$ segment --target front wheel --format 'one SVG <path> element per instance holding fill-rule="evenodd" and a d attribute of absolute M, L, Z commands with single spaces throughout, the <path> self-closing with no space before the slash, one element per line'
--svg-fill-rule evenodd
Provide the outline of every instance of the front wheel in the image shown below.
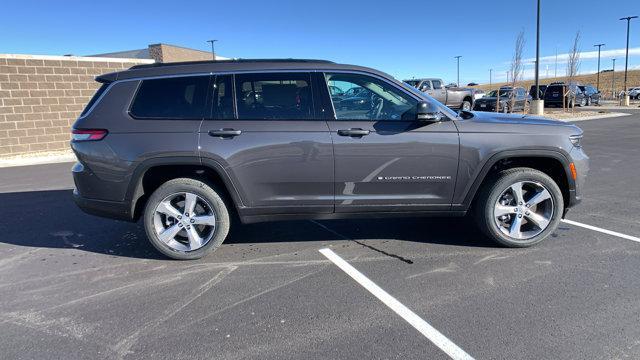
<path fill-rule="evenodd" d="M 564 205 L 562 194 L 556 182 L 543 172 L 529 168 L 516 168 L 503 171 L 491 182 L 485 185 L 480 194 L 474 210 L 476 221 L 483 233 L 493 240 L 507 247 L 529 247 L 543 240 L 557 228 L 563 213 Z"/>
<path fill-rule="evenodd" d="M 146 205 L 144 215 L 144 224 L 147 235 L 151 243 L 158 251 L 171 258 L 180 260 L 197 259 L 216 249 L 224 240 L 228 234 L 230 225 L 229 214 L 224 202 L 219 194 L 207 184 L 199 180 L 188 178 L 178 178 L 166 182 L 157 189 L 150 197 Z"/>
<path fill-rule="evenodd" d="M 465 111 L 470 111 L 471 109 L 471 102 L 467 100 L 465 100 L 462 102 L 461 109 Z"/>

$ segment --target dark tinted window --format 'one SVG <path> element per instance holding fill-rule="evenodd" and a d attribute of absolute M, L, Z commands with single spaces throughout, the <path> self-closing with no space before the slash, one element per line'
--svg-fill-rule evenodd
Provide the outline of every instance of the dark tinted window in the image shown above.
<path fill-rule="evenodd" d="M 215 82 L 213 92 L 213 119 L 235 119 L 233 102 L 232 79 L 232 75 L 224 75 L 222 76 L 217 76 Z"/>
<path fill-rule="evenodd" d="M 101 86 L 96 92 L 90 100 L 83 111 L 80 116 L 84 116 L 100 97 L 105 91 L 109 85 L 109 84 L 105 83 L 101 85 Z"/>
<path fill-rule="evenodd" d="M 206 96 L 209 80 L 209 76 L 194 76 L 192 77 L 182 77 L 158 79 L 143 80 L 138 90 L 130 111 L 131 115 L 138 118 L 169 119 L 201 119 L 204 114 L 206 100 Z"/>
<path fill-rule="evenodd" d="M 255 119 L 292 120 L 312 118 L 312 96 L 310 74 L 306 73 L 277 73 L 271 74 L 236 74 L 236 96 L 238 115 L 238 119 Z"/>

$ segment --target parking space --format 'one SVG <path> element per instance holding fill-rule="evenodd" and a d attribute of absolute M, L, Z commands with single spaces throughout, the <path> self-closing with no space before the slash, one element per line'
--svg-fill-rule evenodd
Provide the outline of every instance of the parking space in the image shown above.
<path fill-rule="evenodd" d="M 142 225 L 89 217 L 76 208 L 71 199 L 70 163 L 0 169 L 0 299 L 0 352 L 8 358 L 106 358 L 118 358 L 333 359 L 446 359 L 445 352 L 362 285 L 318 251 L 328 248 L 473 358 L 640 358 L 640 277 L 640 243 L 564 223 L 554 235 L 535 248 L 506 250 L 486 241 L 463 219 L 390 219 L 282 222 L 247 225 L 234 229 L 229 239 L 213 254 L 199 261 L 182 262 L 165 260 L 147 243 Z M 569 212 L 568 219 L 634 236 L 640 236 L 640 194 L 632 185 L 640 175 L 638 151 L 640 112 L 626 117 L 579 122 L 585 133 L 584 146 L 592 162 L 583 204 Z"/>

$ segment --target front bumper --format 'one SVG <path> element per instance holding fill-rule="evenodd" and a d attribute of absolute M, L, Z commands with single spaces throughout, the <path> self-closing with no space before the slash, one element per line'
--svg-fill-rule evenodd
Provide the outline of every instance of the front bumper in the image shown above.
<path fill-rule="evenodd" d="M 577 177 L 575 180 L 575 187 L 569 191 L 570 199 L 568 207 L 572 207 L 578 204 L 582 201 L 582 196 L 584 187 L 589 170 L 589 158 L 584 152 L 580 146 L 580 148 L 574 147 L 569 154 L 574 165 L 576 171 Z"/>

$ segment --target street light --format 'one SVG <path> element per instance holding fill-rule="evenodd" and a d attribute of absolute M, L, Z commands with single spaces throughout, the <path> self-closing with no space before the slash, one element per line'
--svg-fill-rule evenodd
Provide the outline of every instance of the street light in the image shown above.
<path fill-rule="evenodd" d="M 537 0 L 537 17 L 536 40 L 536 50 L 535 73 L 535 96 L 534 100 L 539 101 L 539 66 L 540 36 L 540 0 Z"/>
<path fill-rule="evenodd" d="M 536 49 L 535 72 L 535 93 L 533 101 L 531 103 L 531 110 L 530 108 L 532 114 L 542 115 L 544 112 L 544 100 L 540 99 L 539 81 L 540 49 L 540 17 L 541 1 L 537 0 L 536 28 Z M 547 67 L 547 78 L 548 76 L 548 65 Z"/>
<path fill-rule="evenodd" d="M 605 45 L 604 43 L 600 43 L 602 44 L 598 44 L 594 45 L 594 47 L 598 47 L 598 56 L 597 75 L 597 85 L 596 87 L 598 91 L 600 91 L 599 88 L 600 67 L 600 61 L 601 47 Z"/>
<path fill-rule="evenodd" d="M 631 16 L 622 18 L 618 19 L 620 20 L 626 20 L 627 22 L 627 27 L 626 48 L 625 68 L 624 79 L 624 86 L 623 90 L 624 90 L 625 101 L 625 105 L 628 105 L 627 100 L 628 99 L 627 94 L 627 78 L 628 62 L 629 40 L 630 24 L 630 20 L 633 19 L 638 18 L 638 16 Z"/>
<path fill-rule="evenodd" d="M 214 47 L 214 43 L 218 41 L 219 40 L 213 39 L 211 40 L 207 40 L 207 42 L 211 43 L 212 53 L 212 58 L 215 62 L 216 58 Z"/>
<path fill-rule="evenodd" d="M 616 60 L 614 57 L 612 60 L 613 64 L 612 77 L 612 99 L 616 100 L 615 85 L 615 64 Z"/>
<path fill-rule="evenodd" d="M 490 75 L 489 83 L 490 85 L 490 89 L 492 86 L 492 73 L 493 69 L 489 69 Z"/>
<path fill-rule="evenodd" d="M 463 56 L 455 56 L 454 58 L 458 59 L 457 60 L 457 86 L 460 87 L 460 83 L 459 72 L 460 58 Z"/>

